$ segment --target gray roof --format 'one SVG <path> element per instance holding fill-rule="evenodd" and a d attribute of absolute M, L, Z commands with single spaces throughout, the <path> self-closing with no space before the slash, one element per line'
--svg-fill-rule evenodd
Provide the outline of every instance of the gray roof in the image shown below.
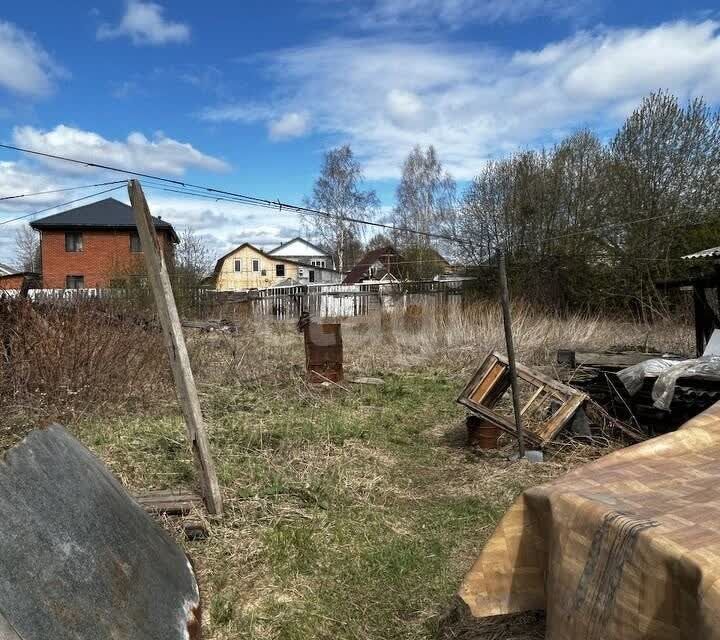
<path fill-rule="evenodd" d="M 136 228 L 132 207 L 113 198 L 107 198 L 89 204 L 78 207 L 31 222 L 30 226 L 36 230 L 72 228 L 114 229 L 132 229 Z M 178 237 L 172 225 L 156 217 L 152 217 L 156 229 L 169 231 L 173 241 L 178 242 Z"/>
<path fill-rule="evenodd" d="M 0 276 L 11 275 L 16 274 L 18 270 L 10 266 L 0 263 Z"/>
<path fill-rule="evenodd" d="M 718 246 L 691 254 L 683 256 L 682 259 L 690 259 L 707 258 L 720 257 L 720 246 Z"/>

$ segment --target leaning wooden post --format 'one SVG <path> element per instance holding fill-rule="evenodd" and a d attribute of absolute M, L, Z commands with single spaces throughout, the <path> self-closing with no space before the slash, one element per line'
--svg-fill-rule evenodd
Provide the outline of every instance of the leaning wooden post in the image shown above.
<path fill-rule="evenodd" d="M 525 450 L 524 439 L 521 420 L 521 411 L 516 364 L 512 331 L 510 303 L 506 270 L 504 253 L 498 250 L 498 266 L 505 337 L 511 381 L 511 389 L 516 430 L 517 432 L 519 457 L 521 459 L 525 457 Z"/>
<path fill-rule="evenodd" d="M 211 515 L 223 515 L 222 497 L 211 452 L 184 337 L 164 257 L 164 252 L 159 242 L 147 203 L 139 181 L 133 179 L 128 182 L 129 195 L 142 248 L 149 279 L 168 352 L 178 398 L 186 424 L 187 433 L 200 479 L 202 493 L 206 508 Z"/>

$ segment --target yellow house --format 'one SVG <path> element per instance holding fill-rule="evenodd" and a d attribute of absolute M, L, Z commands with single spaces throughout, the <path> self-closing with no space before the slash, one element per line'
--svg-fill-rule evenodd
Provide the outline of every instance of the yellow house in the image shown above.
<path fill-rule="evenodd" d="M 249 243 L 244 243 L 222 257 L 217 261 L 214 273 L 215 288 L 219 291 L 236 291 L 257 288 L 266 288 L 282 284 L 307 284 L 339 281 L 340 274 L 334 270 L 305 264 L 284 258 L 269 255 Z"/>

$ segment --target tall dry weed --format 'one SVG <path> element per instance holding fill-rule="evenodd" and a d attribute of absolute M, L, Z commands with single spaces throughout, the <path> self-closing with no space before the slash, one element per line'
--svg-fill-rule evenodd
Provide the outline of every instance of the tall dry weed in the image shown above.
<path fill-rule="evenodd" d="M 21 299 L 0 299 L 0 409 L 5 417 L 17 413 L 40 420 L 71 420 L 86 414 L 101 414 L 115 409 L 122 410 L 141 404 L 146 405 L 171 396 L 165 351 L 159 330 L 112 314 L 90 301 L 36 305 Z"/>

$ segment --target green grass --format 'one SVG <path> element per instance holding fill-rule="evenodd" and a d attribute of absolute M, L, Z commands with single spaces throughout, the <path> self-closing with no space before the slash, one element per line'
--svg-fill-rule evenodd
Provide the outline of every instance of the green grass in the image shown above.
<path fill-rule="evenodd" d="M 210 539 L 185 544 L 198 569 L 205 610 L 205 637 L 212 639 L 247 638 L 289 640 L 313 638 L 410 639 L 437 637 L 438 622 L 483 542 L 512 499 L 524 486 L 547 479 L 561 470 L 559 465 L 514 465 L 521 470 L 519 479 L 508 481 L 507 465 L 473 455 L 463 445 L 463 412 L 453 401 L 463 381 L 433 371 L 384 374 L 384 387 L 353 387 L 349 393 L 338 389 L 310 388 L 299 379 L 290 379 L 284 387 L 259 385 L 204 388 L 203 400 L 219 477 L 224 490 L 226 514 L 222 521 L 210 523 Z M 87 421 L 72 427 L 78 436 L 111 466 L 129 488 L 136 490 L 193 485 L 193 468 L 184 439 L 182 423 L 178 417 L 126 417 L 112 421 Z"/>

